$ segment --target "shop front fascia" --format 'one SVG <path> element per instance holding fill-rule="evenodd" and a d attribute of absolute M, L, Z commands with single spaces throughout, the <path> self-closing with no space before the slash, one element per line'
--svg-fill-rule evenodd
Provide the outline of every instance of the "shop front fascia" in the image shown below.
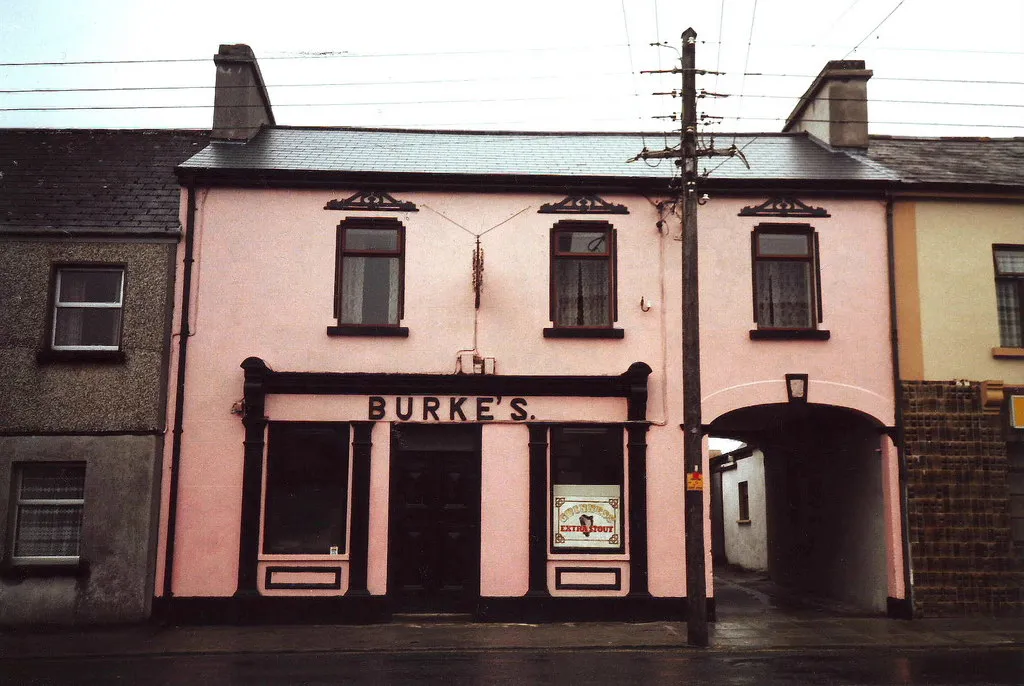
<path fill-rule="evenodd" d="M 685 616 L 685 598 L 653 598 L 648 590 L 647 405 L 649 365 L 636 361 L 622 375 L 560 376 L 306 372 L 274 371 L 259 357 L 244 360 L 244 449 L 237 589 L 233 598 L 169 598 L 166 613 L 177 620 L 382 622 L 399 613 L 458 612 L 483 620 L 680 619 Z M 288 473 L 283 465 L 325 441 L 336 440 L 348 463 L 335 488 L 343 492 L 340 532 L 290 531 L 286 522 L 316 509 L 307 502 L 290 513 L 270 472 Z M 320 432 L 312 443 L 288 438 L 291 430 Z M 289 440 L 297 440 L 293 455 L 278 457 Z M 435 481 L 439 485 L 436 500 L 424 494 Z M 295 540 L 313 536 L 312 549 Z M 453 465 L 434 474 L 432 465 Z"/>

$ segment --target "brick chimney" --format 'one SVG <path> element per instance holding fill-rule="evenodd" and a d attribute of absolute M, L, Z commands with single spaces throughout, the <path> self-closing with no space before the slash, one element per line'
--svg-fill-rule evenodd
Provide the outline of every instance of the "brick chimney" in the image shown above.
<path fill-rule="evenodd" d="M 245 142 L 253 137 L 262 125 L 274 125 L 275 121 L 269 98 L 255 55 L 247 44 L 221 45 L 214 59 L 216 67 L 216 79 L 212 140 Z"/>
<path fill-rule="evenodd" d="M 874 73 L 866 68 L 863 60 L 835 60 L 827 63 L 800 100 L 786 121 L 783 132 L 805 132 L 832 147 L 839 148 L 868 148 L 867 82 Z"/>

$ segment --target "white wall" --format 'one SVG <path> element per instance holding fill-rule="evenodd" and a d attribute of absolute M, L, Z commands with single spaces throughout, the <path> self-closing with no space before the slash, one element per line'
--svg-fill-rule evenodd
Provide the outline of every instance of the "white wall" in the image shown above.
<path fill-rule="evenodd" d="M 729 563 L 748 569 L 762 570 L 767 568 L 767 537 L 764 468 L 764 455 L 756 449 L 751 456 L 737 461 L 736 468 L 722 473 L 723 513 L 726 558 Z M 748 485 L 749 523 L 739 523 L 738 483 L 746 481 Z"/>

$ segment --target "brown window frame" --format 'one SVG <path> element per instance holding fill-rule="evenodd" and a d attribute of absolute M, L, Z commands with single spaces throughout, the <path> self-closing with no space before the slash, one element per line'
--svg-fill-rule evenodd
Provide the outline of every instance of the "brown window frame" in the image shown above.
<path fill-rule="evenodd" d="M 548 477 L 548 495 L 551 504 L 555 503 L 555 486 L 573 484 L 563 482 L 558 476 L 564 470 L 563 465 L 569 463 L 578 469 L 594 465 L 593 459 L 574 461 L 573 457 L 560 454 L 560 449 L 568 442 L 567 437 L 574 432 L 589 432 L 595 435 L 599 432 L 606 432 L 608 451 L 602 457 L 607 461 L 596 468 L 609 474 L 614 471 L 614 484 L 619 487 L 620 499 L 618 511 L 620 532 L 618 543 L 607 548 L 573 546 L 556 544 L 554 531 L 556 523 L 552 517 L 549 535 L 549 553 L 554 554 L 579 554 L 592 555 L 621 554 L 625 552 L 625 542 L 628 519 L 628 502 L 626 490 L 627 454 L 624 449 L 625 428 L 620 424 L 590 424 L 567 423 L 550 425 L 548 437 L 549 454 Z M 602 485 L 592 483 L 596 477 L 589 475 L 581 480 L 587 483 L 576 485 Z"/>
<path fill-rule="evenodd" d="M 349 422 L 317 421 L 270 421 L 267 430 L 266 475 L 262 486 L 260 554 L 266 556 L 343 556 L 348 554 L 351 539 L 349 510 L 352 475 L 352 430 Z M 337 506 L 333 520 L 326 512 L 317 512 L 316 523 L 322 527 L 318 534 L 331 537 L 325 549 L 310 549 L 308 538 L 293 542 L 281 534 L 292 533 L 287 516 L 318 504 L 322 505 L 329 500 Z M 326 462 L 336 470 L 331 475 L 336 480 L 333 498 L 324 498 L 325 493 L 319 493 L 320 499 L 310 495 L 308 491 L 322 489 L 325 481 L 324 473 L 311 473 L 316 466 L 322 466 Z M 335 438 L 338 451 L 325 460 L 323 455 L 309 455 L 308 442 Z M 304 492 L 300 508 L 291 500 L 300 491 Z M 294 481 L 300 475 L 311 481 Z M 293 452 L 297 446 L 305 452 Z M 338 550 L 332 552 L 332 542 Z"/>
<path fill-rule="evenodd" d="M 602 221 L 590 221 L 568 220 L 556 223 L 552 228 L 550 234 L 549 288 L 549 318 L 554 327 L 544 332 L 562 331 L 608 333 L 618 330 L 612 328 L 618 319 L 617 298 L 617 234 L 612 224 Z M 608 290 L 609 304 L 606 323 L 599 325 L 583 325 L 569 324 L 557 321 L 557 271 L 556 266 L 559 259 L 604 260 L 608 265 Z M 607 247 L 601 254 L 566 252 L 558 249 L 558 236 L 567 233 L 594 233 L 600 232 L 605 234 Z M 613 334 L 606 337 L 621 337 Z"/>
<path fill-rule="evenodd" d="M 1000 346 L 1006 348 L 1024 348 L 1024 274 L 1014 272 L 1007 274 L 1001 274 L 996 256 L 997 252 L 1015 252 L 1024 253 L 1024 245 L 1006 244 L 993 244 L 992 249 L 992 254 L 994 274 L 997 291 L 999 283 L 1015 283 L 1017 288 L 1018 304 L 1018 310 L 1017 315 L 1019 326 L 1022 330 L 1020 339 L 1013 345 L 1005 345 L 1003 339 L 1003 333 L 1001 322 L 996 322 L 999 324 Z M 997 320 L 998 318 L 998 295 L 997 297 Z"/>
<path fill-rule="evenodd" d="M 810 224 L 800 224 L 760 223 L 751 233 L 751 249 L 752 305 L 753 318 L 759 332 L 799 333 L 819 331 L 818 324 L 823 322 L 818 233 Z M 809 305 L 810 327 L 782 327 L 766 325 L 759 320 L 758 303 L 758 284 L 757 267 L 760 262 L 798 262 L 810 264 L 809 273 L 813 283 L 810 289 L 812 301 Z M 807 255 L 790 254 L 774 255 L 761 255 L 759 251 L 759 236 L 766 235 L 801 235 L 807 237 L 808 251 Z"/>
<path fill-rule="evenodd" d="M 408 329 L 400 325 L 404 318 L 406 242 L 406 227 L 399 220 L 392 218 L 380 218 L 350 217 L 339 222 L 336 231 L 336 241 L 335 278 L 333 315 L 337 322 L 337 326 L 327 328 L 329 335 L 377 335 L 404 336 L 408 335 Z M 344 258 L 357 256 L 378 257 L 397 257 L 399 262 L 398 275 L 398 290 L 397 319 L 394 323 L 376 324 L 342 322 L 342 291 L 344 280 Z M 393 230 L 397 231 L 397 248 L 393 250 L 359 250 L 345 248 L 346 237 L 348 229 Z"/>
<path fill-rule="evenodd" d="M 749 495 L 749 481 L 739 481 L 737 485 L 738 519 L 738 523 L 750 523 Z"/>

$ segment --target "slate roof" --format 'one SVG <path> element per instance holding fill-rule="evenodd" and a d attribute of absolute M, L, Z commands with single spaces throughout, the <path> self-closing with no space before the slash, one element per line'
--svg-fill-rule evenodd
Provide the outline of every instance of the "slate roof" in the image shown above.
<path fill-rule="evenodd" d="M 377 173 L 567 177 L 585 177 L 601 179 L 671 179 L 676 168 L 672 159 L 627 162 L 646 146 L 652 151 L 678 144 L 678 140 L 663 134 L 427 131 L 386 129 L 340 128 L 266 127 L 247 143 L 213 143 L 179 167 L 185 174 L 267 172 L 360 174 Z M 712 178 L 738 180 L 821 181 L 888 181 L 896 176 L 872 161 L 823 147 L 804 134 L 782 134 L 738 135 L 735 141 L 749 161 L 750 170 L 739 160 L 719 157 L 702 160 L 702 170 L 712 170 Z M 718 135 L 715 147 L 726 148 L 733 142 L 732 134 Z"/>
<path fill-rule="evenodd" d="M 124 234 L 162 232 L 174 233 L 179 230 L 180 186 L 174 174 L 174 167 L 202 148 L 208 140 L 207 132 L 178 130 L 102 130 L 0 129 L 0 231 L 106 231 Z"/>
<path fill-rule="evenodd" d="M 880 136 L 871 136 L 867 157 L 896 171 L 906 183 L 987 184 L 1024 187 L 1024 138 L 919 138 Z"/>

